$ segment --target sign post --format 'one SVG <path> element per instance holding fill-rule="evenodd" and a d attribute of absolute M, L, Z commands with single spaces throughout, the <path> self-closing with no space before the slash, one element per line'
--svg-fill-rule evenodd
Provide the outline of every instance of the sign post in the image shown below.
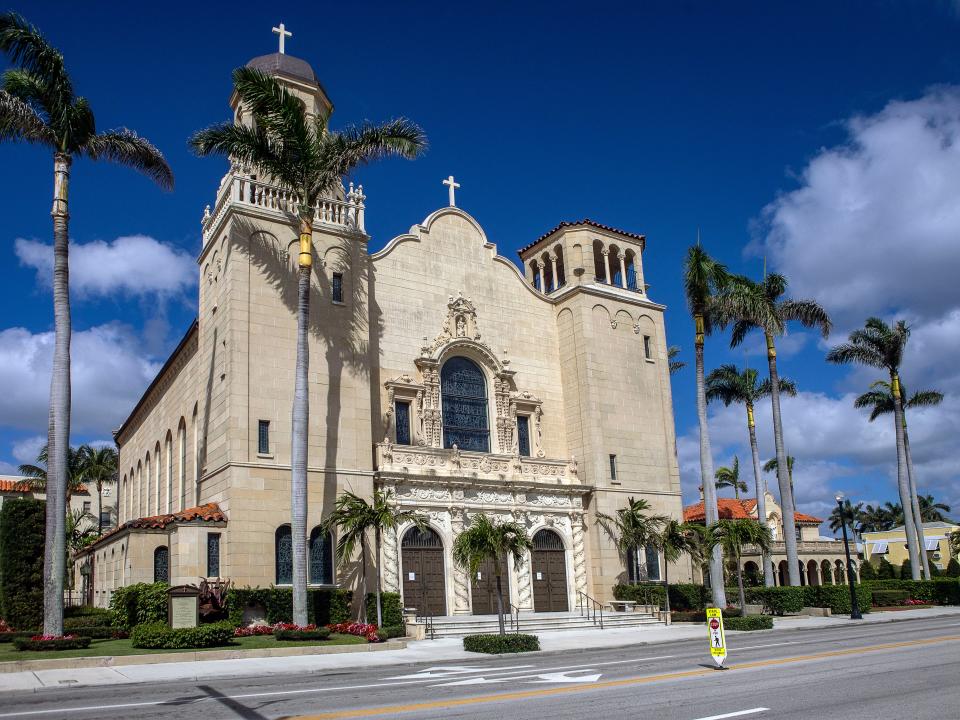
<path fill-rule="evenodd" d="M 706 608 L 706 614 L 710 646 L 710 652 L 718 667 L 723 668 L 723 662 L 727 656 L 723 623 L 722 611 L 718 608 Z"/>

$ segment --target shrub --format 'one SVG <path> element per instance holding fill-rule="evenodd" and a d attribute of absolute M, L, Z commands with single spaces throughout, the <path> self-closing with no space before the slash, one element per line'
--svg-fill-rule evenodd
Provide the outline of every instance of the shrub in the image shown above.
<path fill-rule="evenodd" d="M 326 628 L 317 628 L 315 627 L 311 629 L 305 628 L 292 628 L 290 629 L 278 628 L 274 630 L 273 635 L 277 641 L 300 641 L 309 640 L 324 641 L 329 640 L 331 632 Z"/>
<path fill-rule="evenodd" d="M 158 583 L 142 583 L 121 587 L 115 590 L 110 602 L 110 609 L 113 615 L 113 625 L 117 628 L 127 630 L 143 624 L 161 623 L 166 624 L 168 611 L 167 591 L 169 587 L 168 583 L 160 582 Z"/>
<path fill-rule="evenodd" d="M 807 587 L 779 586 L 775 587 L 751 588 L 745 590 L 745 596 L 748 603 L 762 605 L 765 614 L 781 615 L 800 612 L 803 607 L 808 605 L 807 598 Z"/>
<path fill-rule="evenodd" d="M 206 624 L 191 628 L 170 629 L 165 623 L 156 622 L 143 624 L 133 628 L 130 634 L 132 646 L 136 648 L 159 649 L 181 649 L 215 647 L 230 644 L 234 635 L 234 628 L 228 621 Z"/>
<path fill-rule="evenodd" d="M 675 612 L 671 611 L 671 622 L 697 622 L 701 623 L 706 622 L 706 614 L 704 609 L 699 611 L 681 611 Z M 740 617 L 741 613 L 740 608 L 730 608 L 722 609 L 722 617 L 727 618 Z"/>
<path fill-rule="evenodd" d="M 0 643 L 13 643 L 15 640 L 25 638 L 29 639 L 38 633 L 35 631 L 10 631 L 1 633 L 0 634 Z"/>
<path fill-rule="evenodd" d="M 35 636 L 28 638 L 19 638 L 13 641 L 16 648 L 21 651 L 52 651 L 82 649 L 89 647 L 91 638 L 72 635 L 56 636 Z"/>
<path fill-rule="evenodd" d="M 76 627 L 64 628 L 71 634 L 94 639 L 118 639 L 128 637 L 128 632 L 125 630 L 108 626 L 98 626 L 84 627 Z"/>
<path fill-rule="evenodd" d="M 885 580 L 892 579 L 899 579 L 899 574 L 896 568 L 884 558 L 881 558 L 877 568 L 877 579 Z"/>
<path fill-rule="evenodd" d="M 370 642 L 380 642 L 377 632 L 377 626 L 374 624 L 367 624 L 356 622 L 345 622 L 343 623 L 327 625 L 327 629 L 335 633 L 344 634 L 348 634 L 366 638 Z"/>
<path fill-rule="evenodd" d="M 911 563 L 909 559 L 905 559 L 902 563 L 900 567 L 900 571 L 899 576 L 900 579 L 908 580 L 912 579 L 912 567 Z"/>
<path fill-rule="evenodd" d="M 291 622 L 293 617 L 292 604 L 292 590 L 288 588 L 232 588 L 228 590 L 226 600 L 229 621 L 236 627 L 244 624 L 243 616 L 245 608 L 253 606 L 261 606 L 265 609 L 267 623 L 274 624 L 280 622 Z M 349 618 L 353 595 L 352 591 L 341 589 L 311 589 L 307 590 L 307 600 L 308 622 L 318 625 L 346 622 Z"/>
<path fill-rule="evenodd" d="M 113 617 L 107 610 L 103 614 L 84 616 L 65 617 L 63 625 L 65 631 L 80 628 L 90 628 L 94 627 L 109 628 L 113 628 Z"/>
<path fill-rule="evenodd" d="M 406 628 L 403 624 L 380 627 L 376 632 L 380 642 L 395 638 L 406 637 Z"/>
<path fill-rule="evenodd" d="M 864 581 L 877 579 L 877 571 L 872 562 L 867 561 L 867 562 L 862 563 L 860 570 L 860 578 L 861 582 Z"/>
<path fill-rule="evenodd" d="M 833 614 L 850 614 L 852 610 L 849 587 L 845 585 L 821 585 L 807 588 L 807 606 L 814 607 L 829 608 Z M 861 584 L 854 585 L 858 606 L 863 613 L 868 612 L 871 605 L 871 589 Z"/>
<path fill-rule="evenodd" d="M 726 630 L 737 631 L 748 631 L 773 629 L 773 618 L 768 615 L 752 615 L 741 617 L 732 617 L 724 620 L 724 626 Z"/>
<path fill-rule="evenodd" d="M 669 591 L 671 610 L 683 611 L 700 610 L 704 609 L 710 602 L 710 590 L 702 585 L 690 583 L 669 585 Z M 639 603 L 652 603 L 664 608 L 664 587 L 662 583 L 633 583 L 631 584 L 619 584 L 614 587 L 614 597 L 618 600 L 632 600 Z"/>
<path fill-rule="evenodd" d="M 944 574 L 935 563 L 931 562 L 927 565 L 929 565 L 930 578 L 935 578 L 940 577 Z"/>
<path fill-rule="evenodd" d="M 872 590 L 902 590 L 908 592 L 908 597 L 926 602 L 945 605 L 960 605 L 960 582 L 954 578 L 938 578 L 927 581 L 899 580 L 879 580 L 862 584 Z"/>
<path fill-rule="evenodd" d="M 509 634 L 505 635 L 491 634 L 466 635 L 463 639 L 463 646 L 465 651 L 492 654 L 499 654 L 538 651 L 540 648 L 538 636 L 523 634 Z"/>
<path fill-rule="evenodd" d="M 879 607 L 896 606 L 902 605 L 910 596 L 909 592 L 902 590 L 873 589 L 872 594 L 872 604 Z"/>
<path fill-rule="evenodd" d="M 84 617 L 89 618 L 104 618 L 108 620 L 113 617 L 111 613 L 108 609 L 94 606 L 85 605 L 83 606 L 73 606 L 64 608 L 64 618 L 68 619 Z M 85 623 L 91 626 L 100 623 L 92 622 Z"/>
<path fill-rule="evenodd" d="M 393 626 L 403 624 L 403 608 L 399 593 L 385 592 L 381 592 L 381 602 L 382 620 L 381 625 L 386 626 Z M 369 621 L 375 622 L 377 618 L 376 609 L 376 595 L 373 593 L 368 593 L 366 597 L 366 605 L 367 617 Z"/>
<path fill-rule="evenodd" d="M 943 574 L 947 577 L 954 578 L 960 578 L 960 561 L 956 558 L 951 558 Z"/>
<path fill-rule="evenodd" d="M 250 625 L 252 626 L 241 627 L 237 627 L 234 632 L 234 637 L 244 637 L 255 636 L 272 635 L 274 632 L 274 627 L 269 625 Z"/>
<path fill-rule="evenodd" d="M 43 570 L 45 527 L 45 502 L 37 500 L 19 498 L 4 502 L 0 511 L 0 613 L 9 624 L 17 628 L 39 628 L 42 623 L 43 599 Z"/>

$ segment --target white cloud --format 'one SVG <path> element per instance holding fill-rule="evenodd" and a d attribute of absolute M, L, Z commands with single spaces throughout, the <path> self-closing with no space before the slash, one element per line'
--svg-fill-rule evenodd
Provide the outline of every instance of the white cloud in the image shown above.
<path fill-rule="evenodd" d="M 105 437 L 121 423 L 159 369 L 159 365 L 141 353 L 141 341 L 128 327 L 118 324 L 107 324 L 74 333 L 72 347 L 72 429 L 74 433 L 94 434 Z M 35 334 L 23 328 L 10 328 L 0 331 L 0 387 L 5 389 L 0 395 L 0 426 L 36 431 L 46 427 L 53 340 L 53 332 Z"/>
<path fill-rule="evenodd" d="M 32 464 L 36 463 L 36 459 L 42 447 L 46 444 L 47 440 L 45 436 L 35 435 L 13 443 L 11 453 L 14 458 L 22 464 Z"/>
<path fill-rule="evenodd" d="M 187 251 L 144 235 L 121 236 L 111 242 L 99 240 L 82 244 L 70 243 L 70 280 L 71 290 L 81 296 L 105 296 L 116 292 L 129 296 L 161 295 L 172 296 L 181 294 L 196 285 L 198 276 L 197 264 Z M 51 285 L 53 260 L 52 246 L 36 240 L 18 238 L 15 242 L 15 252 L 22 265 L 35 269 L 39 280 L 47 286 Z"/>

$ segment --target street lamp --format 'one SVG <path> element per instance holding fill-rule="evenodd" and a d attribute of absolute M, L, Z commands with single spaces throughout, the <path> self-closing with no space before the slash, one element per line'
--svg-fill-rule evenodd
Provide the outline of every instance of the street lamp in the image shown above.
<path fill-rule="evenodd" d="M 847 567 L 847 576 L 850 593 L 851 603 L 851 620 L 862 620 L 854 585 L 854 572 L 850 554 L 845 513 L 843 505 L 844 495 L 839 492 L 835 497 L 838 505 L 841 522 Z"/>

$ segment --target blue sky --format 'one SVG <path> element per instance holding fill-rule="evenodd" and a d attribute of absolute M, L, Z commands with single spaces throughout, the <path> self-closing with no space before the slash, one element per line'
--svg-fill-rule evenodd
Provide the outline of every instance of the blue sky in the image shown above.
<path fill-rule="evenodd" d="M 477 218 L 502 254 L 515 259 L 515 250 L 558 222 L 586 217 L 648 235 L 644 266 L 653 299 L 667 304 L 667 338 L 691 361 L 692 331 L 680 288 L 681 261 L 699 226 L 705 245 L 735 270 L 758 275 L 763 257 L 793 279 L 799 293 L 819 298 L 836 319 L 839 339 L 870 314 L 907 318 L 915 330 L 903 377 L 910 386 L 938 387 L 949 395 L 943 407 L 916 414 L 911 437 L 921 488 L 960 506 L 959 474 L 954 461 L 960 379 L 949 355 L 960 345 L 960 295 L 948 271 L 957 267 L 960 232 L 960 7 L 954 2 L 663 3 L 488 3 L 483 12 L 448 3 L 266 6 L 262 3 L 132 4 L 39 2 L 13 4 L 63 50 L 78 91 L 92 100 L 100 128 L 130 126 L 162 148 L 177 176 L 176 191 L 165 194 L 131 170 L 79 161 L 73 172 L 71 234 L 86 270 L 75 267 L 75 441 L 107 439 L 193 317 L 201 216 L 225 168 L 222 161 L 192 157 L 185 140 L 196 129 L 227 118 L 231 69 L 277 47 L 270 28 L 282 20 L 293 33 L 286 51 L 310 62 L 335 103 L 334 125 L 406 115 L 424 126 L 431 151 L 417 162 L 389 161 L 357 172 L 368 197 L 367 227 L 375 250 L 447 201 L 441 179 L 452 172 L 462 184 L 457 203 Z M 42 150 L 0 145 L 2 237 L 0 243 L 0 473 L 30 457 L 44 431 L 51 304 L 42 244 L 50 244 L 51 160 Z M 804 392 L 784 405 L 788 450 L 797 457 L 798 504 L 809 512 L 828 513 L 834 488 L 868 502 L 896 500 L 891 422 L 868 424 L 849 399 L 879 375 L 825 365 L 823 341 L 797 330 L 782 345 L 781 368 Z M 689 368 L 673 379 L 678 441 L 686 500 L 696 500 L 697 470 L 693 374 Z M 742 410 L 710 409 L 717 465 L 746 454 Z M 763 363 L 758 339 L 731 353 L 720 336 L 708 345 L 708 369 L 724 361 Z M 768 423 L 760 427 L 762 455 L 773 454 Z"/>

